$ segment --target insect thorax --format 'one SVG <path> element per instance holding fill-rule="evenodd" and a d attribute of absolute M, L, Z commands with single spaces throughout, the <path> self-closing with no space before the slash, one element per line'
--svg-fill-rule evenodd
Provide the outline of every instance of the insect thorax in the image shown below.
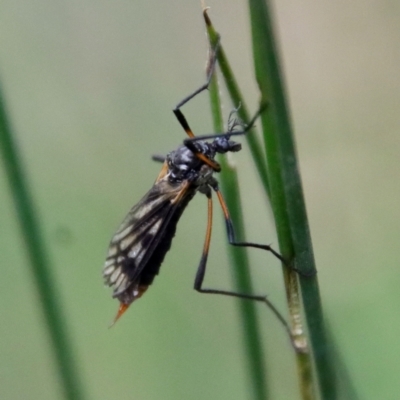
<path fill-rule="evenodd" d="M 210 185 L 215 181 L 212 176 L 215 171 L 207 164 L 203 161 L 190 149 L 184 145 L 168 154 L 166 159 L 169 167 L 169 179 L 173 182 L 180 182 L 184 180 L 190 180 L 195 186 L 202 187 Z M 218 137 L 212 142 L 197 141 L 192 145 L 197 149 L 196 153 L 204 155 L 209 160 L 213 163 L 217 153 L 223 154 L 229 152 L 236 152 L 241 150 L 241 144 L 236 142 L 231 141 L 229 136 Z"/>
<path fill-rule="evenodd" d="M 213 172 L 213 169 L 207 165 L 201 160 L 189 149 L 185 146 L 182 146 L 168 154 L 166 159 L 169 167 L 169 179 L 173 182 L 180 182 L 185 180 L 189 180 L 196 186 L 201 186 L 206 185 L 212 176 Z M 201 153 L 207 156 L 210 160 L 214 160 L 215 153 L 208 143 L 201 143 L 201 147 L 199 146 Z"/>

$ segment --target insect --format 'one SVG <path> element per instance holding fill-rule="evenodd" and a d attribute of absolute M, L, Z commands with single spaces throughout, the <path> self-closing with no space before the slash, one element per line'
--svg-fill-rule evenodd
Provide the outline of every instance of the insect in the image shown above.
<path fill-rule="evenodd" d="M 155 160 L 164 162 L 162 168 L 153 186 L 138 203 L 130 211 L 111 240 L 103 272 L 105 283 L 113 288 L 113 297 L 120 301 L 120 306 L 114 322 L 126 311 L 130 304 L 142 296 L 159 272 L 160 267 L 175 235 L 177 224 L 185 208 L 197 192 L 204 194 L 208 202 L 208 220 L 202 256 L 196 274 L 194 287 L 198 292 L 218 294 L 266 302 L 270 306 L 269 302 L 265 297 L 238 293 L 230 291 L 203 288 L 202 284 L 204 279 L 211 238 L 213 206 L 212 191 L 216 194 L 224 215 L 229 243 L 235 246 L 252 247 L 270 251 L 279 259 L 284 262 L 283 258 L 268 245 L 244 242 L 236 242 L 232 221 L 229 212 L 219 188 L 218 182 L 213 175 L 222 169 L 215 159 L 217 154 L 241 151 L 241 144 L 231 140 L 231 137 L 245 134 L 251 127 L 263 108 L 259 111 L 245 129 L 234 131 L 234 123 L 226 133 L 199 136 L 195 136 L 181 110 L 182 106 L 209 86 L 216 61 L 217 47 L 212 54 L 206 83 L 179 103 L 173 111 L 180 124 L 188 136 L 180 147 L 170 153 L 164 158 L 156 157 Z"/>

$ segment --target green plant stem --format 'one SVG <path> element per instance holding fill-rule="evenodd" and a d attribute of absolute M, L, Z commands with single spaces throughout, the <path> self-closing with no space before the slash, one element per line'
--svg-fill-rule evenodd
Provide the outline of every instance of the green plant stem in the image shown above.
<path fill-rule="evenodd" d="M 234 75 L 229 63 L 222 45 L 220 42 L 217 56 L 218 64 L 233 104 L 237 108 L 237 114 L 244 123 L 249 123 L 252 117 L 249 112 Z M 269 187 L 266 160 L 262 145 L 256 133 L 254 127 L 245 135 L 258 174 L 264 189 L 269 198 Z M 207 8 L 203 12 L 208 35 L 214 42 L 219 36 L 215 30 L 207 13 Z"/>
<path fill-rule="evenodd" d="M 286 103 L 271 19 L 268 0 L 249 0 L 256 79 L 260 89 L 263 102 L 268 102 L 269 108 L 262 116 L 262 121 L 267 157 L 272 206 L 275 218 L 281 253 L 288 260 L 300 271 L 299 277 L 304 310 L 310 335 L 321 396 L 324 400 L 337 398 L 337 393 L 333 367 L 330 357 L 325 328 L 312 248 L 294 142 Z M 312 383 L 311 365 L 308 358 L 298 360 L 301 382 L 303 398 L 313 398 L 313 392 L 307 389 L 316 385 Z M 297 314 L 291 316 L 291 321 L 300 320 L 300 307 L 289 305 L 289 311 Z M 296 276 L 290 277 L 294 272 L 286 269 L 285 282 L 295 282 Z M 295 300 L 298 304 L 300 295 L 288 293 L 288 301 Z M 287 292 L 297 291 L 296 284 L 287 287 Z"/>
<path fill-rule="evenodd" d="M 56 362 L 63 389 L 65 399 L 74 400 L 84 400 L 83 391 L 75 361 L 72 354 L 72 346 L 67 331 L 64 314 L 62 311 L 57 288 L 49 263 L 37 216 L 35 212 L 31 194 L 28 189 L 26 175 L 21 164 L 17 148 L 6 113 L 3 97 L 0 89 L 0 145 L 7 176 L 22 234 L 29 258 L 32 276 L 40 301 Z"/>
<path fill-rule="evenodd" d="M 297 280 L 292 279 L 290 285 L 291 289 L 288 294 L 290 293 L 291 297 L 289 304 L 293 311 L 293 316 L 296 316 L 292 322 L 291 336 L 295 349 L 300 353 L 304 353 L 306 344 L 304 338 L 304 333 L 301 324 L 301 319 L 297 318 L 295 311 L 300 310 L 300 306 L 297 285 Z M 220 43 L 218 55 L 218 63 L 223 65 L 221 71 L 226 83 L 230 85 L 229 93 L 233 102 L 236 103 L 245 104 L 241 96 L 239 88 L 237 87 L 236 80 L 231 69 L 227 58 L 224 53 L 222 45 Z M 206 9 L 204 13 L 208 34 L 216 42 L 219 35 L 215 30 L 207 14 Z M 269 198 L 269 186 L 263 185 L 265 192 Z M 264 158 L 263 163 L 259 165 L 266 165 L 266 162 Z M 248 119 L 248 116 L 244 117 Z M 262 173 L 260 170 L 260 176 Z M 293 273 L 292 277 L 295 276 Z"/>
<path fill-rule="evenodd" d="M 308 347 L 300 314 L 301 309 L 300 296 L 298 284 L 295 272 L 284 267 L 284 278 L 290 318 L 290 333 L 293 345 L 296 352 L 296 359 L 298 367 L 299 379 L 301 383 L 300 387 L 303 399 L 313 399 L 313 394 L 311 358 L 308 351 Z M 234 102 L 244 104 L 242 98 L 226 56 L 223 51 L 221 44 L 218 53 L 223 55 L 217 60 L 222 62 L 223 67 L 221 71 L 225 79 L 225 82 L 230 85 L 229 93 Z M 218 35 L 213 26 L 206 12 L 204 12 L 208 33 L 210 37 L 217 37 Z M 269 196 L 269 186 L 262 185 Z"/>
<path fill-rule="evenodd" d="M 247 368 L 253 391 L 254 399 L 261 400 L 265 400 L 269 398 L 266 383 L 266 368 L 264 360 L 264 354 L 259 323 L 257 318 L 255 301 L 241 300 L 238 302 L 242 325 L 242 334 L 244 345 L 246 350 Z M 231 166 L 224 155 L 218 159 L 222 170 L 220 179 L 222 191 L 226 196 L 226 202 L 232 218 L 236 234 L 241 240 L 244 240 L 244 224 L 241 212 L 240 195 L 236 171 L 232 164 Z M 252 293 L 252 287 L 250 274 L 248 257 L 246 249 L 228 245 L 228 251 L 233 273 L 235 291 L 239 293 Z M 220 102 L 217 78 L 214 72 L 209 88 L 211 106 L 215 132 L 223 132 L 223 121 Z M 211 42 L 211 47 L 215 44 Z"/>

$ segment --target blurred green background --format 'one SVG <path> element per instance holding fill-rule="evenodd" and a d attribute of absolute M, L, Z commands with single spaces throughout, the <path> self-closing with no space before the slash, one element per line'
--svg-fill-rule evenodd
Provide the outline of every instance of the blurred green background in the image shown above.
<path fill-rule="evenodd" d="M 148 190 L 161 167 L 149 159 L 151 154 L 169 152 L 185 137 L 171 110 L 179 100 L 203 83 L 207 46 L 199 1 L 45 1 L 0 0 L 0 75 L 10 115 L 42 223 L 83 382 L 90 399 L 249 399 L 249 389 L 236 300 L 197 294 L 192 288 L 205 231 L 206 201 L 197 195 L 184 214 L 173 245 L 153 286 L 111 330 L 107 328 L 119 305 L 102 284 L 101 271 L 110 237 L 130 207 Z M 400 2 L 392 0 L 378 2 L 357 0 L 350 2 L 279 2 L 275 4 L 276 19 L 324 306 L 348 369 L 362 399 L 396 399 L 400 390 L 400 315 L 400 251 L 400 164 Z M 60 389 L 45 327 L 32 282 L 3 168 L 0 177 L 0 251 L 2 262 L 0 286 L 0 399 L 60 399 Z M 239 0 L 209 1 L 211 18 L 222 37 L 223 44 L 252 110 L 256 109 L 258 96 L 252 70 L 247 3 Z M 273 399 L 297 398 L 297 377 L 286 335 L 271 314 L 259 306 Z M 273 226 L 265 207 L 265 200 L 246 149 L 234 157 L 239 170 L 249 240 L 277 244 Z M 271 256 L 255 250 L 250 253 L 256 293 L 267 293 L 281 310 L 286 310 L 280 268 Z M 231 288 L 231 278 L 225 250 L 226 238 L 221 218 L 216 217 L 206 286 Z M 196 134 L 212 131 L 207 94 L 191 102 L 184 110 Z M 225 101 L 226 116 L 233 106 Z"/>

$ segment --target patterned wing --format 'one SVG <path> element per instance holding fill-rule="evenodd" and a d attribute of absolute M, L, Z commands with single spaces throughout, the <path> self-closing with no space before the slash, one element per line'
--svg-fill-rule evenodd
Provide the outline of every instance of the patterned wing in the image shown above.
<path fill-rule="evenodd" d="M 113 297 L 119 298 L 122 303 L 128 304 L 140 296 L 148 287 L 140 285 L 140 275 L 147 262 L 151 258 L 156 247 L 163 238 L 163 233 L 167 226 L 169 221 L 179 205 L 190 193 L 190 183 L 186 181 L 172 185 L 167 179 L 158 179 L 152 188 L 137 205 L 132 208 L 111 240 L 107 257 L 103 271 L 105 283 L 114 288 Z"/>

